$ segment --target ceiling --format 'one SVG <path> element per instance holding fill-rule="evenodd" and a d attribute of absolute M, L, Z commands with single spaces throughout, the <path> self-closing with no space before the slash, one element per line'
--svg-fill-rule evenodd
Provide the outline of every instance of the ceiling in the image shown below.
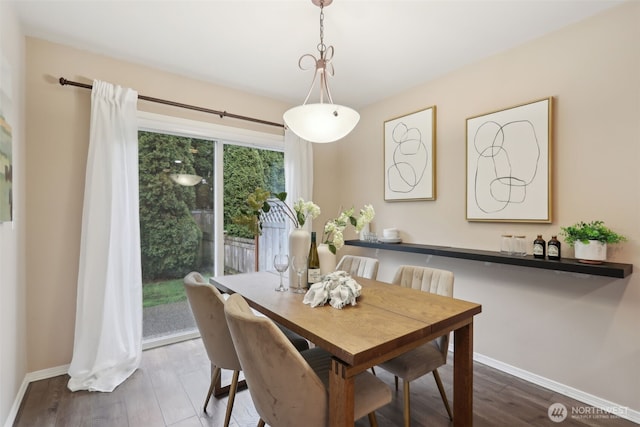
<path fill-rule="evenodd" d="M 295 104 L 302 102 L 310 86 L 313 74 L 298 69 L 298 58 L 305 53 L 317 54 L 320 9 L 307 0 L 233 0 L 167 1 L 80 0 L 64 1 L 0 0 L 12 3 L 27 35 L 82 49 Z M 366 0 L 336 0 L 325 9 L 324 41 L 335 48 L 333 63 L 336 72 L 329 84 L 335 102 L 360 108 L 435 78 L 468 64 L 526 42 L 617 5 L 624 0 Z M 317 102 L 317 92 L 309 102 Z"/>

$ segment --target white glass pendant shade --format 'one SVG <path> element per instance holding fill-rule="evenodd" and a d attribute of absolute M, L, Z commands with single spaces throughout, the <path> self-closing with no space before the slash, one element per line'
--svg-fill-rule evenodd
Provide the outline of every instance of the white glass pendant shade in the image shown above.
<path fill-rule="evenodd" d="M 197 175 L 189 174 L 169 174 L 170 178 L 176 183 L 180 185 L 187 186 L 194 186 L 202 181 L 202 177 Z"/>
<path fill-rule="evenodd" d="M 358 122 L 360 117 L 359 113 L 348 107 L 335 104 L 316 103 L 314 104 L 306 104 L 295 107 L 288 110 L 283 114 L 283 119 L 287 127 L 293 132 L 301 138 L 307 141 L 315 143 L 326 143 L 333 142 L 342 138 L 348 134 L 354 129 Z"/>

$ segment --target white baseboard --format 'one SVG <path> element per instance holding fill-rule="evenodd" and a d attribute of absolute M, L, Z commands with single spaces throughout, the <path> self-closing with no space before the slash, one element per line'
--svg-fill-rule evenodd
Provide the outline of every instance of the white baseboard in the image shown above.
<path fill-rule="evenodd" d="M 32 372 L 26 374 L 17 393 L 5 423 L 3 427 L 12 427 L 25 394 L 28 386 L 31 382 L 54 377 L 68 373 L 69 364 L 61 366 L 46 369 Z"/>
<path fill-rule="evenodd" d="M 4 427 L 12 427 L 14 423 L 21 403 L 27 388 L 28 384 L 25 377 L 17 393 L 12 406 L 7 417 L 5 422 Z"/>
<path fill-rule="evenodd" d="M 55 377 L 61 375 L 67 374 L 69 369 L 70 364 L 60 366 L 27 373 L 24 380 L 28 383 L 41 380 Z"/>
<path fill-rule="evenodd" d="M 526 381 L 548 389 L 589 405 L 606 411 L 609 408 L 619 408 L 623 406 L 609 401 L 547 378 L 538 375 L 474 352 L 473 360 Z M 616 413 L 617 416 L 626 419 L 640 425 L 640 411 L 627 408 L 623 413 Z M 448 351 L 454 351 L 451 345 Z"/>
<path fill-rule="evenodd" d="M 491 358 L 474 352 L 473 360 L 529 382 L 548 389 L 597 408 L 603 409 L 622 406 L 612 402 L 538 375 Z M 64 365 L 57 367 L 27 373 L 19 389 L 10 412 L 5 423 L 4 427 L 12 427 L 28 385 L 31 382 L 54 377 L 68 373 L 69 365 Z M 638 411 L 627 408 L 626 413 L 618 415 L 622 418 L 626 419 L 640 425 L 640 411 Z M 157 341 L 148 343 L 148 347 L 153 347 L 161 344 L 162 340 Z M 448 351 L 453 352 L 453 347 L 451 344 Z"/>
<path fill-rule="evenodd" d="M 5 422 L 4 427 L 12 427 L 25 394 L 29 383 L 62 375 L 67 374 L 70 364 L 60 366 L 32 372 L 26 374 L 14 400 L 13 404 Z M 200 338 L 198 330 L 188 333 L 157 338 L 144 341 L 142 345 L 143 350 L 171 344 L 189 339 Z"/>

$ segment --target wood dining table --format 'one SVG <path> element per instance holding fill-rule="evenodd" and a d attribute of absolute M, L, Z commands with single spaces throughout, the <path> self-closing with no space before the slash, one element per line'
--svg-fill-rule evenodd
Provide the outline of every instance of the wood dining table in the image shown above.
<path fill-rule="evenodd" d="M 274 291 L 279 283 L 279 276 L 273 272 L 257 272 L 211 277 L 210 282 L 222 292 L 241 294 L 251 307 L 277 322 L 296 332 L 333 355 L 329 384 L 329 412 L 330 426 L 350 427 L 354 426 L 354 376 L 378 364 L 452 331 L 454 335 L 453 370 L 454 398 L 453 406 L 454 426 L 472 427 L 473 377 L 473 317 L 481 312 L 481 305 L 476 303 L 402 287 L 375 280 L 353 277 L 362 287 L 361 295 L 357 299 L 357 303 L 337 310 L 328 304 L 313 308 L 303 303 L 304 294 Z"/>

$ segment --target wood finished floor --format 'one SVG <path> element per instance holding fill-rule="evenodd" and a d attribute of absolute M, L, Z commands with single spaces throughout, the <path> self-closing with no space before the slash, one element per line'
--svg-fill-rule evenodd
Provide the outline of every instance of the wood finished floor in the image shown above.
<path fill-rule="evenodd" d="M 227 398 L 212 399 L 208 407 L 208 414 L 203 413 L 202 406 L 209 383 L 209 364 L 201 339 L 196 339 L 145 351 L 140 369 L 112 393 L 84 392 L 70 392 L 66 387 L 68 376 L 60 376 L 31 383 L 25 395 L 14 426 L 21 427 L 139 427 L 156 426 L 189 427 L 222 426 Z M 564 404 L 571 413 L 572 407 L 585 407 L 586 405 L 483 365 L 474 363 L 474 425 L 478 427 L 557 426 L 596 426 L 629 427 L 638 425 L 620 418 L 605 419 L 592 417 L 577 419 L 570 417 L 560 423 L 553 423 L 546 415 L 550 404 L 557 402 Z M 451 425 L 437 390 L 433 376 L 429 375 L 411 383 L 412 427 L 438 427 Z M 248 391 L 243 389 L 236 397 L 231 423 L 231 427 L 256 427 L 258 419 Z M 402 426 L 402 392 L 394 392 L 393 402 L 376 413 L 380 427 Z M 452 403 L 452 362 L 439 370 L 450 400 Z M 393 377 L 378 368 L 377 375 L 393 388 Z M 356 422 L 356 427 L 368 427 L 367 417 Z M 227 371 L 225 381 L 231 377 Z"/>

